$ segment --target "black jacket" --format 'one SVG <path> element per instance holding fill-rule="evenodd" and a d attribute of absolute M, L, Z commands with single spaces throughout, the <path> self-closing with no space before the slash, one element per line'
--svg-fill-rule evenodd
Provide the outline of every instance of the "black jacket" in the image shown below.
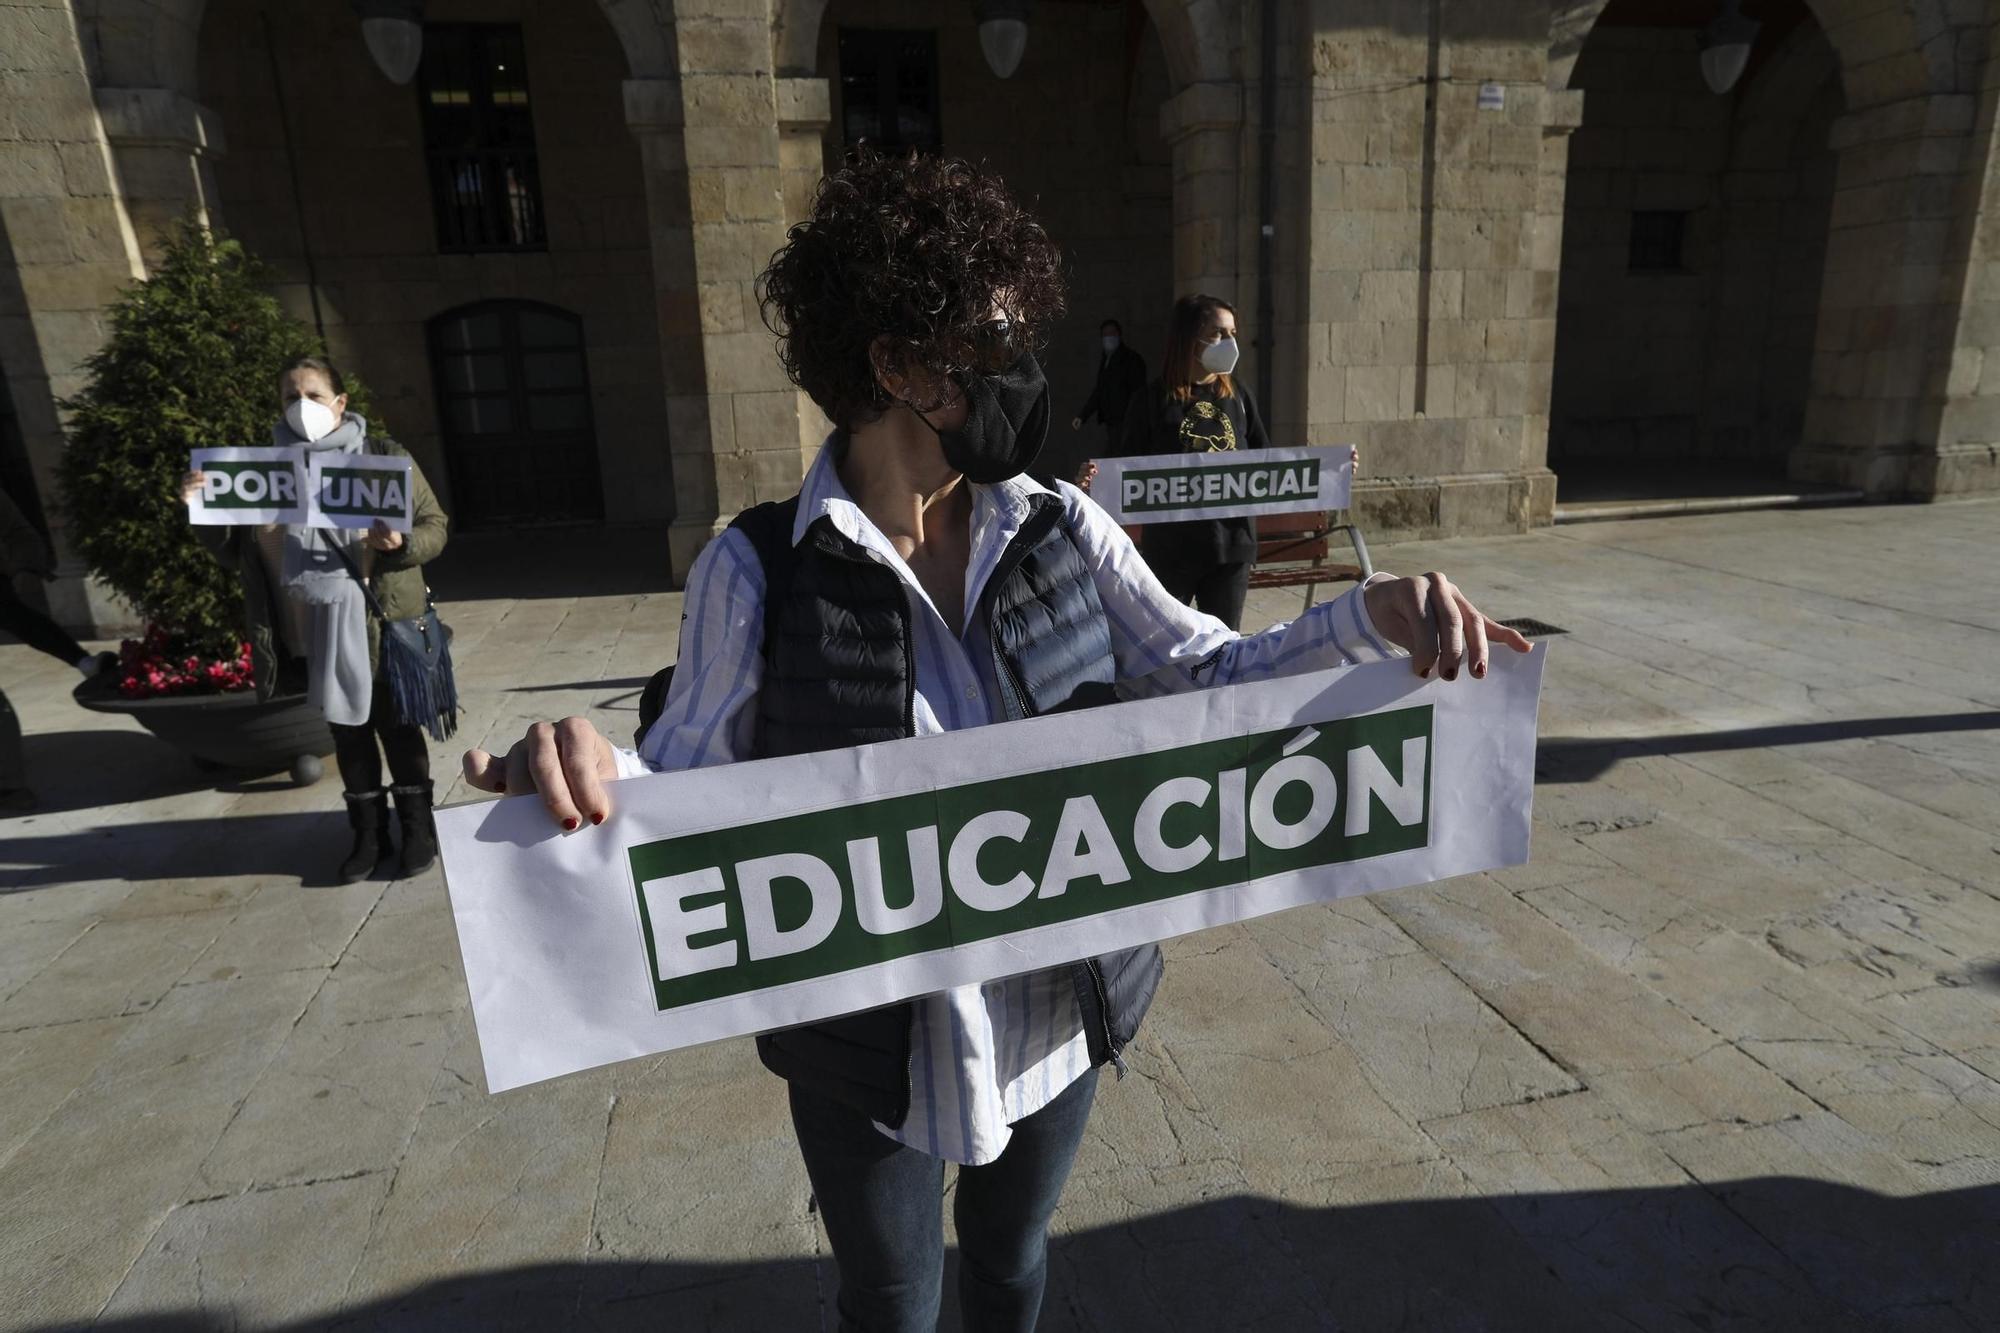
<path fill-rule="evenodd" d="M 1144 359 L 1122 342 L 1116 351 L 1101 357 L 1092 392 L 1076 415 L 1084 421 L 1099 420 L 1115 434 L 1119 430 L 1133 396 L 1145 387 L 1147 375 Z"/>
<path fill-rule="evenodd" d="M 765 572 L 764 680 L 758 694 L 757 757 L 810 753 L 914 735 L 915 663 L 909 604 L 897 577 L 822 517 L 792 546 L 798 499 L 747 510 L 734 521 L 756 548 Z M 1115 671 L 1108 624 L 1089 571 L 1069 535 L 1061 498 L 1043 494 L 997 566 L 974 613 L 986 627 L 1008 719 L 1110 702 Z M 758 1036 L 759 1057 L 774 1073 L 857 1109 L 891 1128 L 902 1125 L 909 1109 L 912 1005 L 905 1003 Z M 1148 945 L 1076 963 L 1070 968 L 1093 1065 L 1118 1060 L 1150 1004 L 1164 969 L 1159 947 Z"/>
<path fill-rule="evenodd" d="M 1268 435 L 1247 385 L 1235 380 L 1231 396 L 1220 397 L 1213 386 L 1194 385 L 1185 401 L 1174 396 L 1156 379 L 1136 396 L 1126 412 L 1117 450 L 1120 457 L 1269 448 Z M 1140 545 L 1150 564 L 1165 560 L 1207 564 L 1248 563 L 1255 561 L 1257 546 L 1254 523 L 1250 517 L 1148 525 Z"/>

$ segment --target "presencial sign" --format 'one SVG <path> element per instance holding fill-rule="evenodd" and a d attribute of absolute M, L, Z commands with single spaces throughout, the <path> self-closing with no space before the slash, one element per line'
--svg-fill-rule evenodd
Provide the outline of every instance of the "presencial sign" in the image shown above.
<path fill-rule="evenodd" d="M 310 451 L 292 446 L 253 448 L 205 448 L 192 450 L 190 468 L 204 475 L 203 485 L 189 500 L 190 521 L 197 525 L 282 524 L 329 528 L 370 528 L 378 519 L 394 530 L 409 533 L 412 525 L 412 460 L 408 457 Z"/>
<path fill-rule="evenodd" d="M 190 470 L 203 473 L 203 485 L 189 501 L 190 522 L 199 526 L 215 526 L 303 521 L 303 482 L 296 449 L 275 447 L 245 448 L 218 447 L 192 450 Z"/>
<path fill-rule="evenodd" d="M 1522 862 L 1527 858 L 1537 703 L 1544 652 L 1497 658 L 1487 681 L 1422 681 L 1401 660 L 1202 691 L 927 738 L 624 780 L 612 788 L 617 811 L 604 826 L 560 835 L 534 795 L 439 811 L 447 879 L 490 1090 L 501 1090 L 614 1061 L 854 1012 L 949 988 L 1031 971 L 1292 907 Z"/>
<path fill-rule="evenodd" d="M 1119 524 L 1138 524 L 1335 510 L 1349 507 L 1352 465 L 1350 446 L 1163 454 L 1095 460 L 1098 471 L 1089 493 Z"/>

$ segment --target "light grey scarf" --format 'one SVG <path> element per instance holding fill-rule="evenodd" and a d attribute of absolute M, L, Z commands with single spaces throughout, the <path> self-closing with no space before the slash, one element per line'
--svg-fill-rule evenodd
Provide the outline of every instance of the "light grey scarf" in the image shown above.
<path fill-rule="evenodd" d="M 329 724 L 365 725 L 370 717 L 373 681 L 369 660 L 366 604 L 360 584 L 336 550 L 337 545 L 365 571 L 365 533 L 359 530 L 285 526 L 283 580 L 284 595 L 304 606 L 309 703 L 319 707 Z M 367 421 L 350 411 L 334 429 L 315 443 L 301 438 L 282 418 L 273 429 L 274 443 L 281 447 L 302 447 L 310 453 L 361 453 L 365 447 Z"/>

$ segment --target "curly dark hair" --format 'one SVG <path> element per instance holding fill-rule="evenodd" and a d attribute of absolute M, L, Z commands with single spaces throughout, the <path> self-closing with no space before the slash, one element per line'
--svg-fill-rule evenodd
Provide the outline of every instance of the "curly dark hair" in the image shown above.
<path fill-rule="evenodd" d="M 973 371 L 979 364 L 980 334 L 999 296 L 1014 324 L 1016 345 L 1031 351 L 1064 308 L 1061 254 L 1040 223 L 1013 198 L 997 174 L 960 158 L 890 155 L 864 148 L 853 153 L 844 167 L 820 181 L 809 219 L 793 227 L 758 282 L 763 320 L 779 338 L 779 356 L 788 374 L 836 425 L 849 428 L 874 420 L 890 405 L 877 381 L 869 351 L 878 338 L 887 338 L 890 361 L 904 370 L 943 376 Z"/>

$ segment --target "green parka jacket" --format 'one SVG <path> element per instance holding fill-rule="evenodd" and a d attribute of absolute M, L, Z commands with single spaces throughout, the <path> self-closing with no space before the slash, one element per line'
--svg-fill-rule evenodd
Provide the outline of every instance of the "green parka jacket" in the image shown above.
<path fill-rule="evenodd" d="M 238 574 L 244 590 L 246 633 L 252 648 L 253 683 L 260 699 L 304 689 L 303 682 L 280 676 L 285 664 L 278 649 L 279 598 L 284 592 L 271 584 L 257 549 L 253 528 L 246 526 L 196 528 L 220 561 Z M 443 551 L 448 538 L 448 521 L 420 465 L 412 458 L 412 528 L 398 550 L 369 552 L 370 586 L 388 619 L 408 619 L 422 614 L 429 596 L 422 566 Z M 387 435 L 368 435 L 363 451 L 373 456 L 409 456 L 407 450 Z M 380 626 L 371 612 L 367 617 L 371 673 L 380 670 Z"/>

